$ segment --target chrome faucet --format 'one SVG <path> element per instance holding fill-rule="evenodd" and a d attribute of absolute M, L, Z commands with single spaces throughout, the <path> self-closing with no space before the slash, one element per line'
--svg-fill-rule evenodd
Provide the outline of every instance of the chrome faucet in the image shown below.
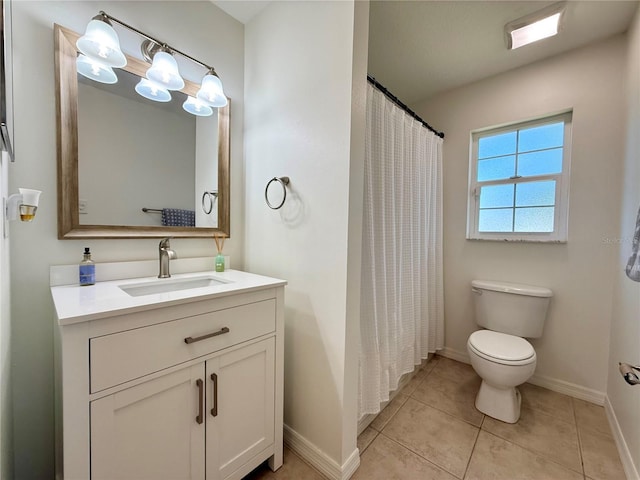
<path fill-rule="evenodd" d="M 170 260 L 177 258 L 177 254 L 170 247 L 170 241 L 171 237 L 168 237 L 161 240 L 159 244 L 159 273 L 158 278 L 167 278 L 171 277 L 170 272 Z"/>

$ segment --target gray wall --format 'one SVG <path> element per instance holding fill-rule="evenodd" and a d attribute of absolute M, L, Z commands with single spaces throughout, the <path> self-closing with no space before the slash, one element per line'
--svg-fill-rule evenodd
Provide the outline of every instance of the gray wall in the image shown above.
<path fill-rule="evenodd" d="M 54 315 L 48 287 L 49 265 L 75 263 L 81 259 L 82 247 L 90 245 L 95 262 L 156 259 L 158 240 L 115 240 L 61 241 L 57 239 L 56 188 L 56 126 L 53 31 L 54 22 L 83 33 L 89 20 L 101 9 L 215 67 L 225 86 L 225 91 L 231 99 L 231 193 L 231 239 L 225 243 L 225 252 L 232 256 L 233 266 L 243 267 L 243 145 L 244 27 L 209 2 L 122 2 L 18 1 L 13 4 L 15 135 L 16 163 L 10 166 L 10 189 L 25 186 L 43 190 L 37 217 L 32 224 L 14 222 L 11 233 L 11 314 L 13 330 L 12 344 L 14 417 L 15 478 L 27 480 L 52 478 L 54 470 L 53 407 L 53 341 Z M 213 255 L 216 248 L 212 239 L 174 239 L 172 246 L 182 258 Z M 138 46 L 123 41 L 123 50 L 135 52 Z M 133 37 L 120 34 L 121 39 Z"/>
<path fill-rule="evenodd" d="M 618 216 L 622 161 L 624 156 L 624 132 L 620 127 L 625 121 L 624 74 L 626 63 L 626 39 L 623 34 L 610 39 L 452 90 L 415 106 L 418 114 L 446 133 L 444 145 L 444 246 L 446 352 L 463 360 L 467 358 L 466 343 L 468 337 L 477 327 L 474 321 L 470 283 L 472 279 L 499 280 L 550 287 L 554 293 L 542 338 L 533 341 L 538 357 L 534 382 L 603 404 L 606 385 L 614 259 L 617 247 L 610 240 L 618 236 L 619 222 Z M 561 111 L 573 107 L 568 240 L 567 244 L 549 244 L 466 240 L 470 132 L 476 129 L 529 119 Z"/>
<path fill-rule="evenodd" d="M 624 382 L 618 371 L 618 362 L 625 362 L 640 366 L 640 283 L 631 281 L 624 273 L 624 268 L 631 253 L 631 244 L 634 231 L 636 216 L 640 207 L 640 11 L 638 10 L 629 34 L 627 81 L 627 107 L 626 144 L 623 168 L 624 181 L 621 192 L 620 227 L 619 235 L 614 240 L 619 249 L 613 264 L 614 274 L 613 305 L 611 323 L 611 337 L 608 367 L 609 373 L 607 388 L 607 395 L 614 417 L 614 433 L 621 448 L 626 451 L 622 458 L 628 478 L 636 480 L 640 478 L 640 386 L 632 387 Z"/>
<path fill-rule="evenodd" d="M 335 472 L 345 468 L 356 451 L 358 318 L 362 203 L 362 168 L 364 156 L 364 103 L 368 5 L 361 2 L 293 2 L 274 2 L 246 25 L 246 119 L 245 134 L 247 209 L 246 265 L 250 271 L 287 279 L 285 363 L 285 421 L 289 437 L 317 453 L 314 457 Z M 288 175 L 291 181 L 286 202 L 281 210 L 269 210 L 264 201 L 264 188 L 270 177 Z"/>

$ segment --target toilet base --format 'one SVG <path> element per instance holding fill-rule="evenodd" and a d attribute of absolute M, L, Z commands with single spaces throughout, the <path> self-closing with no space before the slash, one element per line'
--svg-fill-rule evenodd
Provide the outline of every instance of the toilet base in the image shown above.
<path fill-rule="evenodd" d="M 508 423 L 516 423 L 519 419 L 521 407 L 521 394 L 515 387 L 501 388 L 494 387 L 483 380 L 476 398 L 475 403 L 476 408 L 483 413 L 501 421 Z"/>

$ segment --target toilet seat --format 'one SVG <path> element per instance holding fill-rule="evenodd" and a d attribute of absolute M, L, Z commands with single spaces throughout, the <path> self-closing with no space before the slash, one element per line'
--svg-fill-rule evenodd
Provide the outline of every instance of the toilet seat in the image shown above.
<path fill-rule="evenodd" d="M 536 356 L 535 351 L 530 343 L 524 339 L 516 336 L 488 330 L 480 330 L 472 333 L 468 340 L 468 346 L 477 355 L 489 361 L 505 365 L 524 365 L 532 363 L 536 361 Z"/>

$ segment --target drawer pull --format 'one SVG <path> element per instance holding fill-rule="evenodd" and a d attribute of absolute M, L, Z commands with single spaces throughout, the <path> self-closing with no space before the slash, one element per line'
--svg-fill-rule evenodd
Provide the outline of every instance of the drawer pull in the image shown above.
<path fill-rule="evenodd" d="M 192 338 L 194 337 L 187 337 L 183 340 L 186 344 L 190 344 L 203 340 L 214 337 L 220 335 L 225 334 L 230 332 L 230 329 L 227 327 L 223 327 L 218 331 L 198 337 Z"/>
<path fill-rule="evenodd" d="M 204 382 L 200 379 L 196 379 L 196 383 L 198 390 L 198 403 L 199 407 L 198 414 L 196 417 L 196 421 L 199 425 L 203 423 L 203 413 L 204 391 Z"/>
<path fill-rule="evenodd" d="M 211 375 L 211 379 L 213 382 L 213 407 L 211 410 L 211 415 L 215 418 L 218 414 L 218 379 L 217 374 L 213 373 Z"/>

